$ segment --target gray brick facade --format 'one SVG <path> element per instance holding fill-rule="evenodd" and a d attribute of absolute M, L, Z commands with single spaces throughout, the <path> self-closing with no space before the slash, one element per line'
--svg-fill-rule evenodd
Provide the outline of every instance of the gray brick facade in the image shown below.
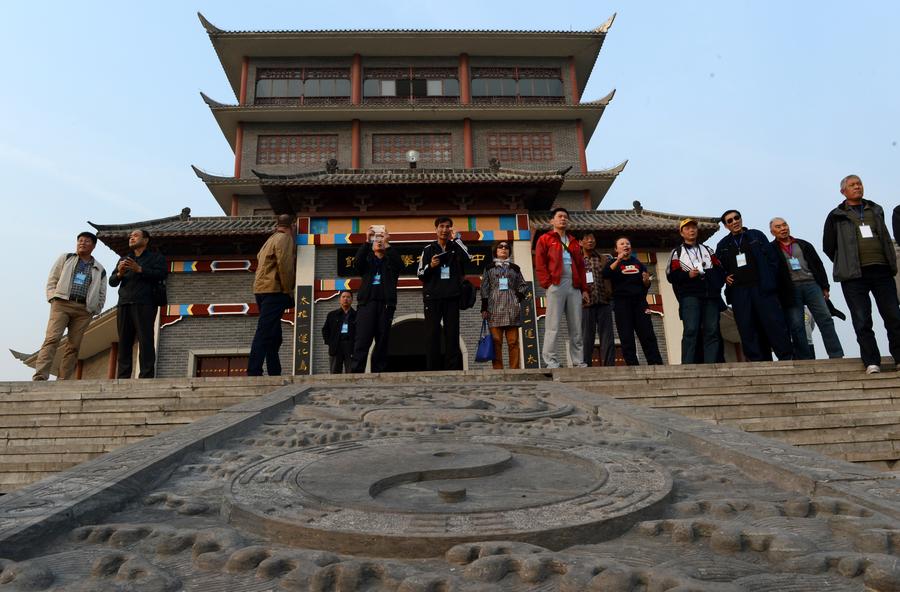
<path fill-rule="evenodd" d="M 257 317 L 253 316 L 228 315 L 207 317 L 184 316 L 180 321 L 160 329 L 157 350 L 157 377 L 164 378 L 192 376 L 195 369 L 188 367 L 191 351 L 212 349 L 242 353 L 248 352 L 256 329 Z M 220 272 L 209 273 L 170 274 L 167 284 L 169 302 L 173 304 L 230 303 L 250 303 L 255 301 L 252 289 L 254 274 L 247 272 Z M 284 343 L 279 351 L 284 373 L 291 373 L 293 326 L 282 321 Z"/>
<path fill-rule="evenodd" d="M 579 160 L 579 150 L 574 122 L 543 121 L 535 122 L 530 121 L 524 122 L 509 121 L 497 122 L 472 121 L 474 162 L 476 167 L 488 167 L 490 156 L 488 152 L 487 140 L 489 134 L 500 132 L 547 132 L 552 134 L 553 150 L 553 161 L 529 162 L 501 162 L 502 166 L 515 169 L 534 170 L 546 170 L 564 168 L 574 164 L 577 168 Z"/>
<path fill-rule="evenodd" d="M 288 174 L 311 171 L 321 171 L 325 169 L 325 162 L 303 166 L 296 164 L 283 165 L 257 164 L 256 156 L 259 136 L 264 135 L 333 134 L 338 136 L 337 157 L 340 168 L 350 168 L 351 162 L 351 123 L 343 123 L 272 124 L 262 123 L 245 124 L 242 149 L 241 174 L 242 178 L 254 178 L 252 168 L 266 173 L 279 174 Z"/>

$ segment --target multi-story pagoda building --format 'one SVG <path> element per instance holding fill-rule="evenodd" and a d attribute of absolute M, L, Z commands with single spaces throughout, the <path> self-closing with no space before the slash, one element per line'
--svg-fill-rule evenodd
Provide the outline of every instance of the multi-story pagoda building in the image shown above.
<path fill-rule="evenodd" d="M 641 256 L 662 278 L 665 255 L 678 242 L 677 215 L 644 211 L 636 201 L 633 211 L 596 210 L 626 162 L 601 170 L 589 170 L 585 150 L 614 94 L 583 102 L 583 92 L 614 17 L 591 31 L 382 30 L 362 31 L 223 31 L 199 16 L 238 100 L 233 105 L 202 96 L 234 152 L 234 173 L 225 177 L 194 168 L 226 215 L 212 218 L 191 217 L 188 211 L 170 218 L 116 225 L 95 225 L 100 239 L 118 253 L 126 251 L 128 229 L 146 226 L 169 261 L 169 305 L 162 310 L 158 326 L 158 376 L 228 375 L 242 373 L 256 321 L 252 290 L 256 251 L 271 231 L 273 214 L 289 213 L 298 217 L 296 308 L 284 317 L 283 365 L 297 374 L 328 372 L 327 349 L 321 341 L 321 327 L 340 290 L 358 288 L 350 263 L 370 224 L 385 224 L 409 271 L 401 281 L 391 341 L 390 365 L 393 370 L 424 369 L 424 321 L 421 288 L 414 271 L 423 246 L 435 238 L 433 221 L 436 215 L 449 214 L 475 257 L 466 271 L 477 286 L 494 240 L 512 240 L 514 259 L 533 283 L 532 247 L 537 235 L 548 230 L 549 209 L 562 205 L 571 211 L 574 231 L 594 230 L 601 248 L 610 248 L 617 236 L 630 235 Z M 662 352 L 671 361 L 679 360 L 680 322 L 663 314 L 678 307 L 667 283 L 654 281 L 650 296 Z M 522 335 L 524 368 L 539 368 L 544 300 L 538 286 L 526 308 Z M 474 348 L 480 326 L 478 307 L 461 314 L 461 344 L 466 368 L 474 367 Z M 701 240 L 716 232 L 716 219 L 702 218 Z"/>

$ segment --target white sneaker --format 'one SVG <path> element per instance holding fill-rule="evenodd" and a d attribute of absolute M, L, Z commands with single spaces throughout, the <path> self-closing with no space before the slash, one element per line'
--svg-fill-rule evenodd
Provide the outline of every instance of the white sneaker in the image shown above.
<path fill-rule="evenodd" d="M 865 371 L 866 374 L 871 374 L 880 373 L 881 371 L 880 366 L 876 365 L 868 365 Z"/>

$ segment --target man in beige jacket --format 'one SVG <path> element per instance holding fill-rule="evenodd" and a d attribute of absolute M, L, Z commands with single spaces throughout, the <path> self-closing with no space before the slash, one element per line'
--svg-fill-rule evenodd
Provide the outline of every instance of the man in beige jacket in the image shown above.
<path fill-rule="evenodd" d="M 60 380 L 74 378 L 80 344 L 93 316 L 98 315 L 104 306 L 106 297 L 106 272 L 102 265 L 93 258 L 92 254 L 98 238 L 91 232 L 82 232 L 77 237 L 75 253 L 63 253 L 53 265 L 47 281 L 46 292 L 51 309 L 45 338 L 37 358 L 33 381 L 48 380 L 50 369 L 64 331 L 68 330 L 68 337 L 58 374 Z"/>
<path fill-rule="evenodd" d="M 293 228 L 293 216 L 282 214 L 277 217 L 275 232 L 269 237 L 257 255 L 257 267 L 254 284 L 254 295 L 259 308 L 258 325 L 252 342 L 247 371 L 248 376 L 262 376 L 264 360 L 270 377 L 281 375 L 282 369 L 279 356 L 279 350 L 282 343 L 282 330 L 280 320 L 285 310 L 293 305 L 293 296 L 295 288 L 295 265 L 296 249 Z"/>

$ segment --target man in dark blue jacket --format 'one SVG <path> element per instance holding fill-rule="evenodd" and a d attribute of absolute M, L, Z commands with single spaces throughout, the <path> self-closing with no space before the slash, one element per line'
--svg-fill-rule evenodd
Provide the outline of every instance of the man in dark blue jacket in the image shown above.
<path fill-rule="evenodd" d="M 454 232 L 452 219 L 442 215 L 435 220 L 435 229 L 437 240 L 426 246 L 420 258 L 417 274 L 423 285 L 424 313 L 426 326 L 427 354 L 427 370 L 455 370 L 463 368 L 459 339 L 460 294 L 464 275 L 465 264 L 470 260 L 470 256 L 458 233 Z M 441 344 L 443 340 L 445 357 L 441 357 Z"/>
<path fill-rule="evenodd" d="M 777 254 L 762 231 L 744 228 L 740 211 L 729 209 L 721 217 L 721 221 L 730 234 L 719 241 L 716 248 L 716 254 L 726 273 L 725 299 L 731 304 L 741 340 L 744 356 L 751 361 L 760 361 L 764 359 L 757 327 L 761 330 L 779 360 L 792 360 L 792 348 L 786 322 L 777 294 L 778 286 L 777 277 L 778 263 Z"/>

